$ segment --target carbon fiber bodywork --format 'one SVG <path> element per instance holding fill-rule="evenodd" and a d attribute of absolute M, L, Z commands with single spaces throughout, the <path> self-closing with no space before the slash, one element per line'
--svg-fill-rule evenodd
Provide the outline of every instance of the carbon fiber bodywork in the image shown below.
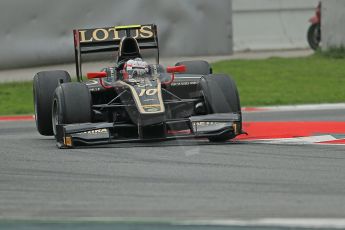
<path fill-rule="evenodd" d="M 102 88 L 102 86 L 96 82 L 90 82 L 93 84 L 87 84 L 92 95 L 93 101 L 92 109 L 94 114 L 92 123 L 73 124 L 62 124 L 58 125 L 56 139 L 60 148 L 73 147 L 81 145 L 92 145 L 114 143 L 168 140 L 182 138 L 203 138 L 207 137 L 218 136 L 226 132 L 232 132 L 235 136 L 242 133 L 241 126 L 242 119 L 240 113 L 231 113 L 207 114 L 206 111 L 197 111 L 196 105 L 205 102 L 199 86 L 200 80 L 203 76 L 199 75 L 185 74 L 179 74 L 171 85 L 162 85 L 159 79 L 144 79 L 140 82 L 134 83 L 119 81 L 110 83 L 114 88 L 110 90 Z M 148 95 L 142 92 L 147 92 L 150 90 L 156 94 Z"/>
<path fill-rule="evenodd" d="M 111 123 L 101 122 L 103 123 L 88 123 L 64 125 L 58 125 L 57 129 L 58 133 L 57 138 L 59 148 L 70 148 L 82 145 L 98 145 L 115 143 L 138 142 L 146 142 L 167 140 L 189 138 L 204 138 L 221 135 L 226 132 L 232 132 L 238 135 L 243 131 L 240 130 L 241 122 L 241 118 L 240 114 L 232 113 L 234 114 L 216 114 L 200 116 L 193 116 L 189 118 L 176 120 L 167 120 L 163 122 L 148 126 L 143 126 L 131 124 Z M 121 136 L 121 130 L 135 130 L 137 134 L 130 137 Z M 185 127 L 181 129 L 176 129 L 176 127 Z"/>

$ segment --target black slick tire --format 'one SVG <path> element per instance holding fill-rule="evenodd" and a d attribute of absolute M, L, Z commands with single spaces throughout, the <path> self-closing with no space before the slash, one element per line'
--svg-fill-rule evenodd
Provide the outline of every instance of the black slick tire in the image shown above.
<path fill-rule="evenodd" d="M 55 89 L 59 86 L 60 83 L 65 83 L 71 81 L 70 75 L 65 71 L 56 70 L 58 71 L 45 71 L 37 73 L 34 77 L 33 82 L 33 93 L 34 97 L 35 117 L 36 125 L 38 132 L 42 135 L 49 136 L 53 135 L 53 129 L 51 119 L 51 112 L 53 97 Z"/>
<path fill-rule="evenodd" d="M 307 33 L 307 37 L 308 43 L 311 49 L 316 50 L 319 48 L 321 39 L 320 24 L 318 23 L 316 24 L 312 24 L 309 28 Z"/>
<path fill-rule="evenodd" d="M 207 111 L 208 114 L 221 113 L 237 113 L 241 115 L 241 108 L 238 90 L 236 85 L 233 79 L 226 75 L 220 74 L 216 74 L 214 75 L 204 76 L 201 80 L 200 84 L 201 88 L 204 98 Z M 209 137 L 210 142 L 222 142 L 233 138 L 237 135 L 234 132 L 230 131 L 218 136 Z M 241 123 L 242 119 L 241 117 L 240 125 L 239 129 L 242 130 Z"/>
<path fill-rule="evenodd" d="M 55 90 L 55 92 L 51 109 L 52 111 L 52 116 L 51 118 L 54 130 L 54 135 L 56 135 L 56 125 L 61 124 L 68 124 L 87 123 L 91 122 L 92 118 L 91 108 L 92 104 L 91 94 L 87 86 L 83 83 L 75 82 L 70 83 L 62 84 Z"/>

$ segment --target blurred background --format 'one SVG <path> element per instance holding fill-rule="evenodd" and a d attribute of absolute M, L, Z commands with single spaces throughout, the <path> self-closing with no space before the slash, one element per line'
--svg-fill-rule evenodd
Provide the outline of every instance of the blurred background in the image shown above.
<path fill-rule="evenodd" d="M 214 55 L 227 55 L 241 51 L 300 49 L 308 48 L 306 33 L 310 24 L 308 20 L 315 12 L 315 8 L 318 4 L 319 0 L 219 0 L 215 1 L 203 0 L 129 0 L 125 1 L 115 0 L 72 0 L 49 1 L 43 0 L 2 0 L 0 11 L 1 36 L 0 49 L 0 69 L 6 69 L 73 62 L 73 47 L 72 30 L 76 28 L 86 28 L 143 23 L 158 23 L 161 52 L 163 57 Z M 345 0 L 322 0 L 322 48 L 345 45 L 345 31 L 343 27 L 345 20 L 344 12 Z"/>

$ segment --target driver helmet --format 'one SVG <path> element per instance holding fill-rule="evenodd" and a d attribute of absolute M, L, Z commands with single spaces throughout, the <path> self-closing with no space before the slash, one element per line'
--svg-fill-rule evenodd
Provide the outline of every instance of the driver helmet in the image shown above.
<path fill-rule="evenodd" d="M 140 58 L 134 58 L 136 59 L 131 59 L 126 62 L 124 66 L 124 76 L 127 78 L 137 78 L 145 76 L 149 71 L 149 67 L 148 63 L 144 61 Z"/>

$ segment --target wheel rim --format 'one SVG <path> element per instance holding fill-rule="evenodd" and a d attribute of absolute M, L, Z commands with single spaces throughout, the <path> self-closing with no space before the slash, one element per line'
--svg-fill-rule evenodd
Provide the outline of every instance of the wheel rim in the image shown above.
<path fill-rule="evenodd" d="M 52 113 L 52 120 L 53 132 L 56 137 L 57 132 L 56 129 L 56 125 L 60 124 L 59 113 L 59 107 L 58 103 L 56 99 L 55 98 L 53 102 Z"/>
<path fill-rule="evenodd" d="M 34 96 L 33 94 L 34 100 L 34 113 L 35 117 L 34 115 L 35 119 L 36 125 L 37 127 L 37 111 L 38 109 L 37 100 L 36 96 L 37 98 L 37 93 L 35 89 L 33 91 Z"/>
<path fill-rule="evenodd" d="M 313 37 L 313 42 L 316 48 L 317 46 L 318 48 L 320 41 L 320 35 L 319 28 L 317 28 L 314 30 Z"/>
<path fill-rule="evenodd" d="M 206 113 L 209 114 L 213 113 L 208 102 L 204 92 L 202 89 L 201 93 L 203 100 L 206 110 Z"/>
<path fill-rule="evenodd" d="M 308 32 L 308 41 L 311 48 L 315 50 L 319 47 L 321 42 L 321 38 L 320 25 L 316 24 L 315 24 L 311 26 Z"/>

